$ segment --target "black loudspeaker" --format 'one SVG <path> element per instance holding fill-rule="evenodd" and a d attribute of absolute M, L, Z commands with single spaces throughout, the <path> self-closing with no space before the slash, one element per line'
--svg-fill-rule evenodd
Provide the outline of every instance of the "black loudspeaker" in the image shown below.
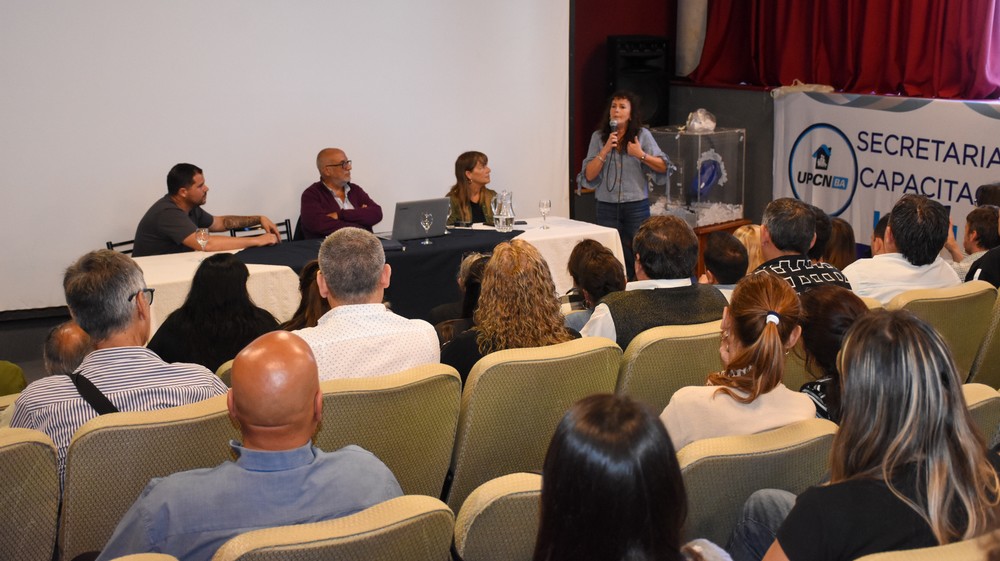
<path fill-rule="evenodd" d="M 607 37 L 609 95 L 618 90 L 629 90 L 639 96 L 641 108 L 640 115 L 642 121 L 650 126 L 668 125 L 669 93 L 669 83 L 674 74 L 674 57 L 669 42 L 665 37 L 638 35 L 623 35 Z"/>

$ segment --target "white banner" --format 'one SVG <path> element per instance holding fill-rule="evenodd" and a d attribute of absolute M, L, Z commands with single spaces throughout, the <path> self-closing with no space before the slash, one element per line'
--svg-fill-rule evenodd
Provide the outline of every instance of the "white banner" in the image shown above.
<path fill-rule="evenodd" d="M 1000 103 L 954 101 L 847 94 L 789 93 L 775 100 L 773 194 L 775 198 L 792 196 L 817 206 L 852 223 L 858 243 L 869 244 L 875 222 L 906 193 L 927 195 L 950 207 L 952 219 L 960 237 L 967 215 L 975 205 L 974 196 L 979 185 L 1000 181 Z"/>

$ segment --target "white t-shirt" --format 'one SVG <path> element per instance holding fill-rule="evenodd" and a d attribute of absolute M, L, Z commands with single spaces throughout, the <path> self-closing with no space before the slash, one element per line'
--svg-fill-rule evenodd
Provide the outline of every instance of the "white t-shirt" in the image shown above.
<path fill-rule="evenodd" d="M 932 263 L 922 266 L 914 266 L 900 253 L 879 254 L 869 259 L 860 259 L 845 268 L 843 272 L 848 279 L 854 292 L 859 295 L 874 298 L 885 304 L 900 293 L 914 289 L 941 288 L 956 286 L 962 282 L 952 267 L 939 256 Z"/>

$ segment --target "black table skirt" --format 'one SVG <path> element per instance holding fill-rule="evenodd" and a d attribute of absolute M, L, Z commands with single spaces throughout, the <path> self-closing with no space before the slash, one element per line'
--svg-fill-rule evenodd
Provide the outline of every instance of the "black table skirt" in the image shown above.
<path fill-rule="evenodd" d="M 386 259 L 392 270 L 390 284 L 384 295 L 393 311 L 407 318 L 428 319 L 430 310 L 437 305 L 458 300 L 461 294 L 455 281 L 462 256 L 470 252 L 490 252 L 496 244 L 513 238 L 522 232 L 516 230 L 509 233 L 500 233 L 490 230 L 462 230 L 456 229 L 443 236 L 432 239 L 433 244 L 425 246 L 418 240 L 403 242 L 403 250 L 386 250 Z M 307 262 L 317 258 L 322 239 L 288 242 L 272 246 L 248 248 L 237 253 L 236 257 L 245 264 L 285 265 L 291 267 L 298 274 Z"/>

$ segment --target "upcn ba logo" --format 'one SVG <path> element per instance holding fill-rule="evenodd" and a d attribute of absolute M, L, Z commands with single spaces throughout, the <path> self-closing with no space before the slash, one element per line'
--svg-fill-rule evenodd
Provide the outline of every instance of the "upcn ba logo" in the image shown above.
<path fill-rule="evenodd" d="M 825 123 L 819 123 L 806 128 L 798 137 L 793 145 L 789 158 L 789 181 L 796 198 L 817 206 L 829 214 L 835 216 L 843 212 L 850 204 L 857 187 L 858 169 L 857 159 L 853 147 L 844 133 L 832 125 Z"/>

